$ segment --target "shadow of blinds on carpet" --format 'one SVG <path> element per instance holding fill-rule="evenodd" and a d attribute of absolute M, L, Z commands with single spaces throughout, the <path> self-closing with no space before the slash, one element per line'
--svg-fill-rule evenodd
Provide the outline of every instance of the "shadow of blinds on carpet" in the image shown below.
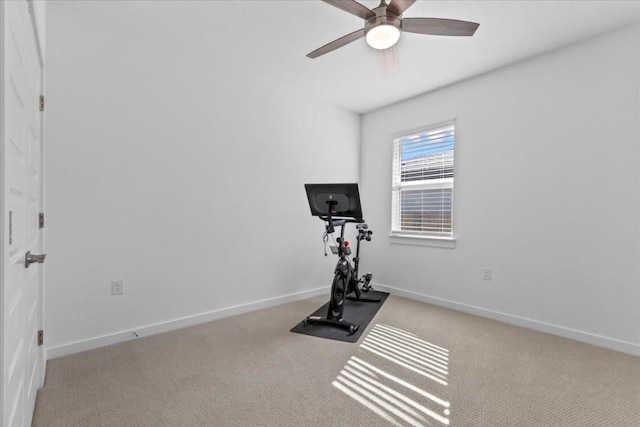
<path fill-rule="evenodd" d="M 444 425 L 450 425 L 450 402 L 438 396 L 445 393 L 448 382 L 448 369 L 449 353 L 447 349 L 428 342 L 407 331 L 387 325 L 376 324 L 367 335 L 360 346 L 363 357 L 351 357 L 332 385 L 392 424 L 398 426 L 409 425 L 419 427 L 431 425 L 434 420 Z"/>

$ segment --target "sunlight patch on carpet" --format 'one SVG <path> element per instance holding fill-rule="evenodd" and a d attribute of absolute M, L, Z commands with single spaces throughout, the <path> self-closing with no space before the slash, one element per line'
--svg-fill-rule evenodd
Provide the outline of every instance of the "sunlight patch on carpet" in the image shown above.
<path fill-rule="evenodd" d="M 440 397 L 446 390 L 448 383 L 448 369 L 449 353 L 447 349 L 428 342 L 409 332 L 388 325 L 376 324 L 364 339 L 359 348 L 360 357 L 352 356 L 332 385 L 395 426 L 410 426 L 421 427 L 433 425 L 434 420 L 441 425 L 449 425 L 450 402 Z"/>

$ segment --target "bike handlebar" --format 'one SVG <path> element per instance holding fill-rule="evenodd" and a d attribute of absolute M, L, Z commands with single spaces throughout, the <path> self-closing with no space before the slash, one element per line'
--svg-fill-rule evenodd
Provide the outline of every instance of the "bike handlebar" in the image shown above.
<path fill-rule="evenodd" d="M 332 221 L 334 225 L 343 225 L 347 223 L 357 223 L 359 224 L 364 223 L 364 219 L 350 218 L 343 218 L 339 219 L 332 217 L 331 216 L 331 221 Z M 324 221 L 327 222 L 329 221 L 330 217 L 326 216 L 320 216 L 319 218 Z"/>
<path fill-rule="evenodd" d="M 326 227 L 327 233 L 334 233 L 334 227 L 339 226 L 344 227 L 348 223 L 363 223 L 364 221 L 363 219 L 351 218 L 345 218 L 335 219 L 329 215 L 327 216 L 320 216 L 319 218 L 327 223 Z"/>

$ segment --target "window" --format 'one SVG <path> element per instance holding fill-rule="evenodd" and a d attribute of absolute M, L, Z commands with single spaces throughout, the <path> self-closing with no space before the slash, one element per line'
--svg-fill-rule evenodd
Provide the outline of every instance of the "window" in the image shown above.
<path fill-rule="evenodd" d="M 455 127 L 453 121 L 421 131 L 397 137 L 393 142 L 392 222 L 392 235 L 422 236 L 452 238 L 454 170 L 454 153 Z"/>

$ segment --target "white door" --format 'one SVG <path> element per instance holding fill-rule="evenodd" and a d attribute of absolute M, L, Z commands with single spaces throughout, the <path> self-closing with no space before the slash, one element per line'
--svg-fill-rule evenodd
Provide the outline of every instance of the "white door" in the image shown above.
<path fill-rule="evenodd" d="M 38 344 L 38 334 L 42 311 L 41 307 L 42 265 L 38 263 L 25 267 L 25 254 L 29 251 L 34 254 L 40 254 L 42 250 L 42 232 L 39 228 L 39 214 L 42 210 L 42 114 L 38 105 L 42 87 L 42 60 L 36 39 L 35 23 L 29 3 L 25 0 L 1 1 L 0 12 L 2 39 L 2 143 L 0 152 L 2 160 L 2 198 L 3 220 L 2 243 L 1 318 L 2 403 L 0 409 L 2 416 L 2 425 L 7 427 L 31 425 L 37 390 L 42 385 L 44 370 L 42 358 L 42 348 Z"/>

